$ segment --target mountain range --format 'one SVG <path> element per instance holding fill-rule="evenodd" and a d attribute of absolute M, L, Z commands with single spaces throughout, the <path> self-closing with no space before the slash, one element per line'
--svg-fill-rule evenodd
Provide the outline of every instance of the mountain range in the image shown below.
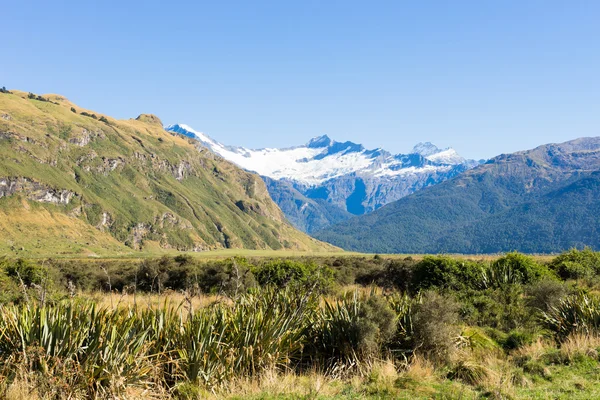
<path fill-rule="evenodd" d="M 563 143 L 543 145 L 531 150 L 501 155 L 450 180 L 422 190 L 383 207 L 368 215 L 360 216 L 317 232 L 316 237 L 349 250 L 389 253 L 492 253 L 516 250 L 531 253 L 549 253 L 587 246 L 600 250 L 600 137 L 578 139 Z"/>
<path fill-rule="evenodd" d="M 166 130 L 194 139 L 216 154 L 249 171 L 255 172 L 262 176 L 271 196 L 294 226 L 306 232 L 311 233 L 355 216 L 369 213 L 387 204 L 426 187 L 440 183 L 477 165 L 482 161 L 466 160 L 452 148 L 440 149 L 430 143 L 418 143 L 409 154 L 392 154 L 380 148 L 370 150 L 350 141 L 338 142 L 325 135 L 314 138 L 304 145 L 287 148 L 251 149 L 221 144 L 207 135 L 184 124 L 167 125 Z"/>
<path fill-rule="evenodd" d="M 35 95 L 17 91 L 0 93 L 0 254 L 25 254 L 29 257 L 47 254 L 101 255 L 130 253 L 133 249 L 150 251 L 168 249 L 195 251 L 230 248 L 267 249 L 327 250 L 334 248 L 310 237 L 291 226 L 281 211 L 271 199 L 264 183 L 257 175 L 245 171 L 208 150 L 196 141 L 165 131 L 159 117 L 145 113 L 134 119 L 118 120 L 78 106 L 61 95 Z"/>

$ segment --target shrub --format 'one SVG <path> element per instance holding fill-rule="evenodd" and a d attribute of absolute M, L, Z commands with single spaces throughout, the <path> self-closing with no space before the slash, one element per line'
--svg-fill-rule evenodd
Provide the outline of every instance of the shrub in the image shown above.
<path fill-rule="evenodd" d="M 435 292 L 427 292 L 423 295 L 421 303 L 415 305 L 412 321 L 414 333 L 414 349 L 433 361 L 444 362 L 448 361 L 455 348 L 455 342 L 459 332 L 457 326 L 458 316 L 457 312 L 458 306 L 454 300 L 446 296 L 443 296 Z"/>
<path fill-rule="evenodd" d="M 80 114 L 84 116 L 94 118 L 92 119 L 97 119 L 97 116 L 95 114 L 91 114 L 84 111 L 83 110 Z"/>
<path fill-rule="evenodd" d="M 27 286 L 38 285 L 42 283 L 47 274 L 45 269 L 36 264 L 22 259 L 18 259 L 14 261 L 3 261 L 2 264 L 7 275 L 12 278 L 17 284 L 22 283 Z"/>
<path fill-rule="evenodd" d="M 554 280 L 544 279 L 534 284 L 527 288 L 526 292 L 528 296 L 527 303 L 529 307 L 539 310 L 543 312 L 547 312 L 554 307 L 569 294 L 570 290 L 564 283 Z"/>
<path fill-rule="evenodd" d="M 234 296 L 244 293 L 250 288 L 256 286 L 256 281 L 250 266 L 245 259 L 239 258 L 235 258 L 226 261 L 214 262 L 208 264 L 199 269 L 196 282 L 201 290 L 206 293 L 222 293 Z"/>
<path fill-rule="evenodd" d="M 524 330 L 520 329 L 516 329 L 511 331 L 504 337 L 499 341 L 501 346 L 506 350 L 514 350 L 519 349 L 525 346 L 532 344 L 536 338 L 536 336 L 534 333 Z"/>
<path fill-rule="evenodd" d="M 163 256 L 162 258 L 154 260 L 143 260 L 138 267 L 136 274 L 136 289 L 151 292 L 155 291 L 160 294 L 164 289 L 169 277 L 169 272 L 174 266 L 174 260 L 167 256 Z"/>
<path fill-rule="evenodd" d="M 282 288 L 290 285 L 308 288 L 312 287 L 319 291 L 325 291 L 330 287 L 333 282 L 333 270 L 325 266 L 319 266 L 311 262 L 307 263 L 290 260 L 274 260 L 252 269 L 257 280 L 260 285 L 273 285 Z"/>
<path fill-rule="evenodd" d="M 412 352 L 414 344 L 414 337 L 413 318 L 415 305 L 420 301 L 420 297 L 412 298 L 405 294 L 401 295 L 397 293 L 393 293 L 387 296 L 388 304 L 395 314 L 396 328 L 394 334 L 387 344 L 387 348 L 394 353 L 398 353 L 403 355 Z"/>
<path fill-rule="evenodd" d="M 550 263 L 550 267 L 563 279 L 577 279 L 589 277 L 600 272 L 600 252 L 594 252 L 591 248 L 587 247 L 582 250 L 572 249 L 559 255 Z"/>
<path fill-rule="evenodd" d="M 381 345 L 392 337 L 395 331 L 395 315 L 384 298 L 372 294 L 366 299 L 361 299 L 357 291 L 352 296 L 348 296 L 334 303 L 326 302 L 320 316 L 318 325 L 314 327 L 315 346 L 314 350 L 315 356 L 333 363 L 339 361 L 353 363 L 374 355 Z"/>
<path fill-rule="evenodd" d="M 511 277 L 504 279 L 506 282 L 511 284 L 518 283 L 528 284 L 536 281 L 543 277 L 552 277 L 552 274 L 548 268 L 537 263 L 533 258 L 520 253 L 514 252 L 515 253 L 510 253 L 496 260 L 490 265 L 490 269 L 498 272 L 498 275 L 507 274 Z M 500 283 L 503 279 L 499 279 Z"/>
<path fill-rule="evenodd" d="M 455 290 L 462 290 L 466 288 L 473 287 L 479 281 L 481 267 L 479 264 L 463 260 L 459 260 L 445 256 L 426 256 L 423 260 L 416 264 L 413 271 L 411 282 L 411 288 L 413 292 L 435 288 Z"/>
<path fill-rule="evenodd" d="M 101 116 L 99 119 L 99 121 L 105 123 L 105 124 L 109 124 L 109 121 L 105 118 L 107 117 Z"/>
<path fill-rule="evenodd" d="M 384 286 L 396 288 L 404 292 L 410 289 L 415 263 L 412 258 L 407 257 L 403 260 L 392 260 L 386 265 Z"/>
<path fill-rule="evenodd" d="M 71 112 L 76 113 L 76 109 L 73 107 L 70 108 Z"/>

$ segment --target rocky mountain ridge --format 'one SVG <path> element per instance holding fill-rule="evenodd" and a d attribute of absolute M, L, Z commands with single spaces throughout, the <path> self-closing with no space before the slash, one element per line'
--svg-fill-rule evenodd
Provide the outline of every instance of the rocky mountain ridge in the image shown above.
<path fill-rule="evenodd" d="M 600 143 L 600 137 L 577 139 L 563 143 L 543 145 L 531 150 L 501 155 L 450 180 L 418 192 L 387 205 L 369 215 L 360 216 L 317 232 L 315 236 L 349 250 L 375 252 L 438 253 L 442 252 L 471 254 L 504 252 L 515 250 L 532 253 L 549 253 L 587 246 L 600 250 Z"/>
<path fill-rule="evenodd" d="M 436 184 L 459 174 L 479 164 L 477 161 L 464 159 L 453 148 L 441 149 L 428 142 L 417 144 L 409 154 L 392 154 L 380 148 L 370 150 L 359 144 L 351 142 L 337 142 L 326 135 L 315 137 L 304 145 L 281 149 L 271 148 L 257 150 L 224 145 L 185 124 L 167 125 L 166 130 L 197 140 L 209 150 L 247 170 L 261 174 L 272 197 L 295 226 L 310 233 L 355 215 L 363 215 L 425 187 Z"/>

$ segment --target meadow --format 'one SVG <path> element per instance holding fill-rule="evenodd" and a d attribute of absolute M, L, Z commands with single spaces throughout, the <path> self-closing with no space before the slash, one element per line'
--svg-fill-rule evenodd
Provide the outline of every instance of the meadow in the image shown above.
<path fill-rule="evenodd" d="M 235 399 L 382 399 L 386 398 L 435 399 L 587 399 L 600 397 L 600 253 L 586 249 L 569 251 L 556 256 L 532 257 L 517 253 L 483 257 L 436 256 L 322 255 L 281 257 L 270 255 L 195 257 L 183 254 L 135 259 L 0 259 L 0 394 L 6 399 L 85 399 L 89 398 L 156 399 L 230 398 Z"/>

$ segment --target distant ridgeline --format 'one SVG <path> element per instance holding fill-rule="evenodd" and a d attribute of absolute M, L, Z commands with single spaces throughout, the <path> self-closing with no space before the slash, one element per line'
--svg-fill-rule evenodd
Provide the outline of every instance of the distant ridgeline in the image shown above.
<path fill-rule="evenodd" d="M 277 206 L 273 203 L 263 182 L 258 176 L 247 172 L 206 150 L 195 141 L 165 131 L 159 117 L 143 114 L 136 119 L 118 120 L 81 108 L 59 95 L 45 95 L 7 90 L 3 87 L 0 91 L 0 253 L 27 256 L 61 254 L 101 255 L 130 252 L 135 249 L 151 250 L 156 249 L 203 250 L 227 248 L 268 249 L 328 249 L 332 247 L 309 237 L 291 226 Z"/>
<path fill-rule="evenodd" d="M 336 142 L 327 136 L 315 137 L 305 145 L 280 149 L 270 148 L 257 150 L 224 145 L 184 124 L 166 126 L 169 131 L 178 133 L 197 140 L 213 152 L 249 171 L 254 171 L 262 176 L 273 199 L 292 223 L 300 229 L 310 233 L 347 219 L 374 211 L 382 206 L 428 186 L 434 185 L 476 166 L 479 162 L 465 159 L 450 148 L 442 150 L 430 143 L 420 143 L 408 154 L 394 155 L 382 149 L 367 150 L 362 145 L 351 142 Z"/>
<path fill-rule="evenodd" d="M 483 164 L 452 179 L 394 202 L 368 215 L 357 217 L 317 232 L 316 237 L 349 250 L 388 253 L 394 252 L 411 253 L 492 253 L 516 250 L 531 253 L 545 253 L 558 252 L 574 247 L 590 246 L 600 250 L 600 138 L 581 138 L 561 144 L 547 144 L 534 149 L 496 157 Z"/>

